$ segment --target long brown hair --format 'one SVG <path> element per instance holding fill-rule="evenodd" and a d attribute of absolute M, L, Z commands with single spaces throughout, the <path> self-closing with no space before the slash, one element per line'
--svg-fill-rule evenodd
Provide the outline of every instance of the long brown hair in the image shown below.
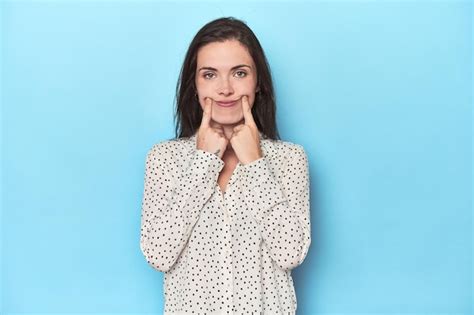
<path fill-rule="evenodd" d="M 196 34 L 189 46 L 183 63 L 176 87 L 176 91 L 175 102 L 176 102 L 175 123 L 176 127 L 175 132 L 177 138 L 192 136 L 199 128 L 202 118 L 203 112 L 196 94 L 195 78 L 197 63 L 197 53 L 200 47 L 213 42 L 223 42 L 227 40 L 237 40 L 247 48 L 256 65 L 257 75 L 257 85 L 260 91 L 256 93 L 255 100 L 251 110 L 257 127 L 264 137 L 275 140 L 280 139 L 276 124 L 276 104 L 270 68 L 263 50 L 257 38 L 251 29 L 242 21 L 233 17 L 222 17 L 205 24 Z"/>

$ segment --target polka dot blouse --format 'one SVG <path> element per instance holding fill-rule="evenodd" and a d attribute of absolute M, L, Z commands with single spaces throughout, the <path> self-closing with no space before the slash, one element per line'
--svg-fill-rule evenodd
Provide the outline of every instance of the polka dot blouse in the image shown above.
<path fill-rule="evenodd" d="M 296 314 L 297 303 L 291 270 L 301 264 L 306 257 L 311 241 L 310 230 L 309 172 L 307 155 L 301 145 L 279 140 L 266 139 L 260 132 L 260 141 L 263 157 L 248 164 L 238 162 L 223 194 L 217 182 L 218 176 L 225 163 L 215 154 L 196 148 L 197 135 L 155 143 L 146 156 L 144 190 L 142 202 L 140 248 L 149 265 L 164 273 L 163 289 L 165 301 L 164 314 L 270 314 Z"/>

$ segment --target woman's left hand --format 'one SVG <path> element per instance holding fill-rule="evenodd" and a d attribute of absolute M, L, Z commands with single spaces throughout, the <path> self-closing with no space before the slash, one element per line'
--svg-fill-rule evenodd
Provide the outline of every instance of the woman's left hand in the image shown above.
<path fill-rule="evenodd" d="M 248 102 L 248 96 L 244 95 L 242 98 L 242 109 L 244 117 L 244 123 L 234 127 L 232 136 L 230 140 L 231 145 L 237 157 L 242 164 L 248 164 L 262 157 L 263 156 L 261 151 L 259 131 L 253 118 L 250 106 Z"/>

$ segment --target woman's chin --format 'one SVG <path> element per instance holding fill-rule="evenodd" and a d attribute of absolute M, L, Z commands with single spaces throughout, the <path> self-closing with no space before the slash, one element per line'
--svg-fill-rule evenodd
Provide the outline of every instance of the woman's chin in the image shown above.
<path fill-rule="evenodd" d="M 243 117 L 216 117 L 216 119 L 213 118 L 213 120 L 217 123 L 221 125 L 234 125 L 238 124 L 243 123 Z"/>

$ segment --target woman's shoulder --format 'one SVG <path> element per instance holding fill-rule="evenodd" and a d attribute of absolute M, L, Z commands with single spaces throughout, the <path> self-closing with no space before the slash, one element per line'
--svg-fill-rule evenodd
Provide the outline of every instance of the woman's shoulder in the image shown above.
<path fill-rule="evenodd" d="M 279 140 L 271 139 L 263 139 L 263 143 L 266 150 L 265 150 L 268 155 L 276 155 L 285 158 L 289 157 L 294 154 L 301 154 L 306 155 L 306 152 L 302 144 L 297 143 L 286 140 L 277 139 Z"/>
<path fill-rule="evenodd" d="M 184 157 L 188 155 L 192 146 L 191 142 L 193 137 L 183 137 L 181 138 L 176 138 L 161 140 L 156 142 L 151 145 L 148 150 L 148 154 L 152 154 L 161 157 L 167 157 L 165 156 L 174 157 Z"/>

